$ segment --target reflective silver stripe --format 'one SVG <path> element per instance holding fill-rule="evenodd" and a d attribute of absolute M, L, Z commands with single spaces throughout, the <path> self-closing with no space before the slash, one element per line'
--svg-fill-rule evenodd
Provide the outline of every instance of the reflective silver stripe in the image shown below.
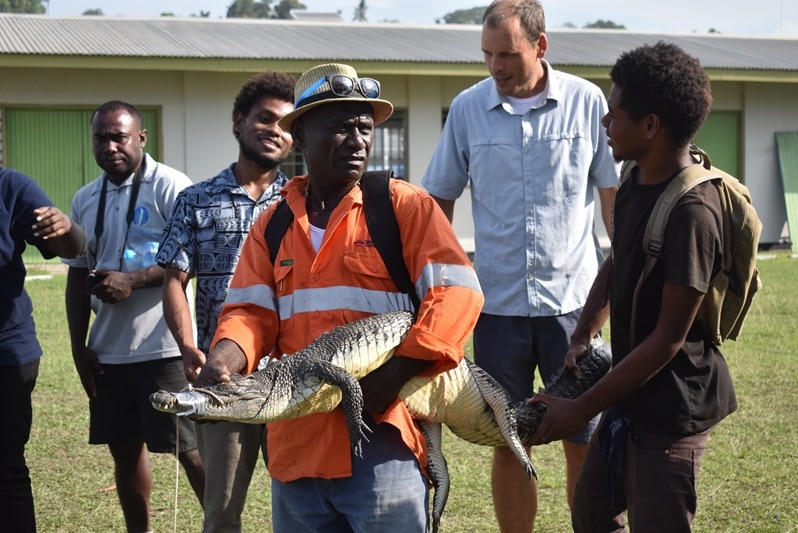
<path fill-rule="evenodd" d="M 413 310 L 408 294 L 344 286 L 334 286 L 332 287 L 297 290 L 292 294 L 280 297 L 278 303 L 280 319 L 285 320 L 291 318 L 294 314 L 319 311 L 339 310 L 343 309 L 376 314 L 399 310 Z"/>
<path fill-rule="evenodd" d="M 245 288 L 229 288 L 224 304 L 250 304 L 277 312 L 275 294 L 272 288 L 263 284 L 249 286 Z"/>
<path fill-rule="evenodd" d="M 481 294 L 481 288 L 475 271 L 469 266 L 447 264 L 431 263 L 425 266 L 421 274 L 415 284 L 417 292 L 422 298 L 433 286 L 459 286 L 473 290 Z"/>

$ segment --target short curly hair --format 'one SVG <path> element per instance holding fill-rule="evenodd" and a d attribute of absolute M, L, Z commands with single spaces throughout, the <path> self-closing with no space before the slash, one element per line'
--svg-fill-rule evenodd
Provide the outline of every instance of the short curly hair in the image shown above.
<path fill-rule="evenodd" d="M 92 113 L 90 117 L 90 123 L 93 124 L 95 117 L 111 113 L 115 113 L 121 111 L 127 112 L 134 120 L 138 128 L 142 130 L 142 120 L 139 110 L 132 104 L 119 100 L 112 100 L 104 103 L 97 107 Z"/>
<path fill-rule="evenodd" d="M 679 147 L 691 142 L 708 115 L 712 104 L 712 96 L 709 78 L 696 58 L 688 54 L 677 45 L 660 41 L 654 45 L 644 45 L 621 55 L 610 72 L 611 81 L 621 90 L 621 105 L 633 120 L 640 120 L 649 114 L 657 115 L 668 131 L 673 142 Z"/>
<path fill-rule="evenodd" d="M 285 73 L 273 71 L 269 71 L 257 74 L 248 79 L 241 88 L 235 99 L 232 114 L 232 118 L 235 122 L 235 117 L 239 113 L 246 117 L 249 113 L 256 102 L 265 96 L 271 96 L 283 100 L 287 102 L 294 103 L 294 90 L 296 81 L 294 77 Z"/>

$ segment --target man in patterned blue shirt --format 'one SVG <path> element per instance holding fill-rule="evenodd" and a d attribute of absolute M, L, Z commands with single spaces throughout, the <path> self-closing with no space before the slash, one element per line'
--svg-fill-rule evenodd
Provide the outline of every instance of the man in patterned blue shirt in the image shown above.
<path fill-rule="evenodd" d="M 294 78 L 274 71 L 253 76 L 244 84 L 235 100 L 232 116 L 233 132 L 239 144 L 238 160 L 218 175 L 187 188 L 177 197 L 155 261 L 166 269 L 163 298 L 165 319 L 180 348 L 187 380 L 193 383 L 205 361 L 217 325 L 217 321 L 245 239 L 256 218 L 272 203 L 280 198 L 280 191 L 289 179 L 278 169 L 292 148 L 292 137 L 278 126 L 278 120 L 293 109 Z M 206 471 L 204 532 L 241 532 L 241 512 L 263 438 L 263 426 L 225 422 L 198 425 L 200 450 Z M 197 342 L 193 335 L 191 312 L 184 289 L 192 277 L 197 277 L 196 293 Z"/>

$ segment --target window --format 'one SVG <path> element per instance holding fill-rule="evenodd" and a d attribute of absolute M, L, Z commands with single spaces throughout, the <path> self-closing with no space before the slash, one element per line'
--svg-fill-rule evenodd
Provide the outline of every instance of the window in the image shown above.
<path fill-rule="evenodd" d="M 368 170 L 392 169 L 397 177 L 405 179 L 407 175 L 406 150 L 406 140 L 405 112 L 396 110 L 391 117 L 376 128 L 374 142 L 369 160 Z"/>
<path fill-rule="evenodd" d="M 397 177 L 406 178 L 407 169 L 406 156 L 406 138 L 405 111 L 395 110 L 392 116 L 375 129 L 374 140 L 367 170 L 392 169 Z M 294 150 L 281 165 L 281 169 L 289 178 L 296 175 L 301 175 L 307 172 L 301 152 Z"/>

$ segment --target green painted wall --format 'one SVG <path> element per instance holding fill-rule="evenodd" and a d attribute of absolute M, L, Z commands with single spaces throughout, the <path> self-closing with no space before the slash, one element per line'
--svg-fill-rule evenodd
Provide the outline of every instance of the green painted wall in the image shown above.
<path fill-rule="evenodd" d="M 740 174 L 741 162 L 741 145 L 740 141 L 741 129 L 741 121 L 739 112 L 712 112 L 702 128 L 696 136 L 695 143 L 708 153 L 714 166 L 723 170 L 744 182 L 744 177 Z"/>
<path fill-rule="evenodd" d="M 776 140 L 780 173 L 783 187 L 789 234 L 793 253 L 798 253 L 798 132 L 776 132 Z"/>

